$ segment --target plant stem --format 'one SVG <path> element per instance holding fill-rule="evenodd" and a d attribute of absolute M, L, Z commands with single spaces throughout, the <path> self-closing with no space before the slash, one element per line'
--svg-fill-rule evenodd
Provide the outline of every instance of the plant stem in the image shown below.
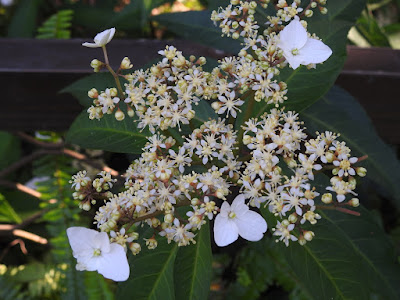
<path fill-rule="evenodd" d="M 333 206 L 316 206 L 316 208 L 323 210 L 335 210 L 352 215 L 356 216 L 360 216 L 361 214 L 358 212 L 353 211 L 349 209 L 343 207 Z"/>
<path fill-rule="evenodd" d="M 105 65 L 114 78 L 115 82 L 116 83 L 118 92 L 120 96 L 120 99 L 124 101 L 125 97 L 120 81 L 118 76 L 111 67 L 109 63 L 109 61 L 107 51 L 105 46 L 102 46 L 104 56 L 105 60 Z"/>
<path fill-rule="evenodd" d="M 246 96 L 242 97 L 242 99 L 245 98 L 249 99 L 249 102 L 247 108 L 246 106 L 246 111 L 242 124 L 248 120 L 250 119 L 256 100 L 255 102 L 254 96 L 255 92 L 253 91 L 249 91 Z M 235 152 L 240 152 L 241 149 L 243 145 L 242 143 L 244 132 L 244 131 L 243 127 L 240 127 L 238 133 L 238 137 L 237 141 L 239 141 L 239 145 L 240 143 L 238 150 Z"/>

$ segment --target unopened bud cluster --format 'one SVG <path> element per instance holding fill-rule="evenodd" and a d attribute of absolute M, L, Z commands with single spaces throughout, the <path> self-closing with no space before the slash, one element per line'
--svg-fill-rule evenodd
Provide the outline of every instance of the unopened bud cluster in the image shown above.
<path fill-rule="evenodd" d="M 71 178 L 73 179 L 69 181 L 72 185 L 72 188 L 75 190 L 73 194 L 73 198 L 80 201 L 79 207 L 88 212 L 91 208 L 91 206 L 96 204 L 98 200 L 104 200 L 110 198 L 113 194 L 109 191 L 112 187 L 116 180 L 111 178 L 111 174 L 104 171 L 100 172 L 94 180 L 87 176 L 87 172 L 85 170 L 79 172 Z"/>

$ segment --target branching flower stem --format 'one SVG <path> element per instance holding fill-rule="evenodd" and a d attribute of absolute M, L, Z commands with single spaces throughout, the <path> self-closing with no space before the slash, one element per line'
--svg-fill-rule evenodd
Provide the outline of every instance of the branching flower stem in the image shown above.
<path fill-rule="evenodd" d="M 346 208 L 337 206 L 329 206 L 317 205 L 316 207 L 317 209 L 326 210 L 335 210 L 352 215 L 356 216 L 360 216 L 361 214 L 358 212 L 356 212 Z"/>
<path fill-rule="evenodd" d="M 246 112 L 243 121 L 243 123 L 250 119 L 252 112 L 254 108 L 255 102 L 256 102 L 254 96 L 255 92 L 253 91 L 249 91 L 242 97 L 249 99 L 247 109 L 246 107 Z M 244 131 L 243 127 L 240 127 L 238 133 L 238 139 L 237 139 L 240 143 L 240 145 L 239 147 L 234 153 L 236 156 L 238 152 L 239 153 L 243 145 L 242 143 L 244 132 Z"/>

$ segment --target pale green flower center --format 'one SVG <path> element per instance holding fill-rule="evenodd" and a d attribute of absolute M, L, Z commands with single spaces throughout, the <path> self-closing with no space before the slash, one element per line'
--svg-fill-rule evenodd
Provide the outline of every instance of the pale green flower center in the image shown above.
<path fill-rule="evenodd" d="M 299 50 L 296 48 L 295 47 L 292 51 L 292 54 L 295 56 L 299 54 Z"/>
<path fill-rule="evenodd" d="M 236 214 L 232 211 L 231 211 L 228 216 L 230 219 L 234 219 L 236 216 Z"/>
<path fill-rule="evenodd" d="M 101 250 L 99 249 L 94 249 L 93 254 L 94 257 L 100 256 L 101 254 Z"/>

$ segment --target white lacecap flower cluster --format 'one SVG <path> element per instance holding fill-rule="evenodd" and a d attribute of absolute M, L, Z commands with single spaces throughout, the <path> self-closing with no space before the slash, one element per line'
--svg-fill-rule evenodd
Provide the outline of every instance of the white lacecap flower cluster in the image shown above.
<path fill-rule="evenodd" d="M 230 5 L 212 13 L 212 20 L 220 26 L 223 35 L 243 39 L 243 48 L 237 57 L 225 57 L 210 73 L 203 70 L 206 59 L 192 56 L 188 59 L 172 45 L 159 52 L 163 60 L 147 69 L 123 75 L 118 71 L 133 68 L 130 59 L 124 58 L 117 73 L 110 70 L 117 79 L 116 86 L 99 92 L 95 87 L 87 93 L 94 103 L 88 110 L 90 119 L 101 119 L 104 114 L 115 114 L 116 120 L 123 120 L 126 114 L 118 107 L 125 104 L 128 117 L 136 116 L 138 128 L 148 128 L 151 133 L 140 157 L 133 162 L 126 171 L 123 191 L 111 191 L 115 180 L 106 172 L 99 173 L 97 178 L 90 179 L 84 170 L 71 179 L 75 199 L 79 199 L 81 208 L 88 210 L 99 201 L 105 202 L 97 211 L 94 220 L 100 233 L 75 228 L 68 231 L 74 255 L 78 260 L 78 269 L 96 270 L 108 278 L 121 281 L 126 274 L 118 276 L 98 264 L 104 259 L 126 266 L 127 262 L 119 249 L 129 249 L 136 256 L 141 250 L 137 228 L 147 226 L 153 229 L 153 235 L 145 238 L 146 248 L 155 249 L 160 235 L 182 247 L 196 242 L 196 234 L 206 222 L 214 220 L 214 241 L 219 246 L 227 246 L 241 237 L 250 241 L 259 241 L 267 230 L 267 223 L 256 210 L 260 209 L 275 216 L 277 224 L 269 224 L 276 239 L 287 244 L 297 240 L 302 246 L 313 239 L 314 232 L 307 229 L 321 218 L 317 211 L 326 207 L 346 212 L 354 212 L 345 207 L 356 207 L 359 203 L 355 191 L 356 183 L 355 176 L 365 176 L 367 170 L 355 165 L 364 158 L 354 158 L 345 143 L 339 141 L 339 135 L 331 132 L 317 133 L 311 138 L 296 113 L 278 107 L 287 100 L 287 84 L 277 79 L 281 69 L 288 65 L 294 69 L 304 65 L 309 68 L 325 61 L 332 53 L 331 49 L 315 36 L 308 33 L 305 18 L 312 16 L 315 8 L 326 14 L 325 0 L 311 0 L 303 10 L 300 0 L 296 0 L 289 4 L 283 0 L 277 1 L 277 14 L 264 20 L 269 28 L 261 33 L 255 17 L 257 2 L 232 0 Z M 206 121 L 198 127 L 194 121 L 195 107 L 202 101 L 208 101 L 220 118 Z M 111 39 L 116 30 L 110 29 L 97 35 L 94 44 L 84 43 L 89 47 L 104 47 Z M 251 118 L 251 104 L 264 101 L 274 107 L 257 118 Z M 317 190 L 316 173 L 331 174 L 330 183 L 322 189 Z M 76 246 L 76 238 L 91 237 L 86 248 Z M 104 66 L 111 68 L 105 63 L 94 60 L 92 65 L 96 72 Z M 176 129 L 186 134 L 181 138 L 173 138 L 170 131 Z M 123 90 L 117 76 L 123 76 L 128 82 Z M 269 0 L 259 1 L 263 8 L 268 6 Z M 242 124 L 234 124 L 240 113 Z M 247 112 L 241 111 L 247 103 Z"/>

